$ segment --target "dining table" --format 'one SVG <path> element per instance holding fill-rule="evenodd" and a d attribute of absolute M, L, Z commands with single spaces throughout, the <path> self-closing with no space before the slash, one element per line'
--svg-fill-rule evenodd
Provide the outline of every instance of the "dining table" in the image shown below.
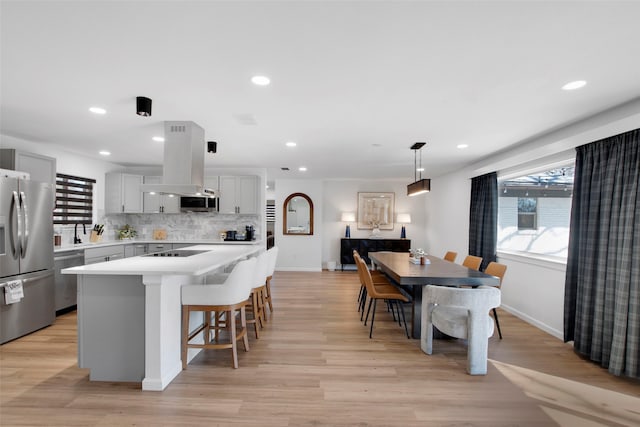
<path fill-rule="evenodd" d="M 499 286 L 500 282 L 498 278 L 431 255 L 424 255 L 424 264 L 414 263 L 412 257 L 409 253 L 388 252 L 368 252 L 373 268 L 378 268 L 383 272 L 394 282 L 410 295 L 412 301 L 411 306 L 411 336 L 416 339 L 420 339 L 423 288 L 427 285 L 434 285 L 460 287 Z"/>

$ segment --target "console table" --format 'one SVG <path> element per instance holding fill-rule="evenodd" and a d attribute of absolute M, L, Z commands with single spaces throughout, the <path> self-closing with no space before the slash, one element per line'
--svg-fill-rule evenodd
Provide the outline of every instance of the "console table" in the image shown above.
<path fill-rule="evenodd" d="M 358 238 L 342 238 L 341 243 L 340 256 L 341 270 L 344 271 L 344 264 L 356 264 L 353 255 L 353 249 L 357 250 L 360 255 L 368 265 L 370 261 L 367 253 L 372 252 L 386 251 L 397 252 L 409 252 L 411 245 L 411 239 L 380 239 Z"/>

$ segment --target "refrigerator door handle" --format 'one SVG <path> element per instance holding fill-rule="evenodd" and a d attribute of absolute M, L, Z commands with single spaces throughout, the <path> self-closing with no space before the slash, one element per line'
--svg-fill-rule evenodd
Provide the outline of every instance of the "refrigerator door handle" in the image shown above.
<path fill-rule="evenodd" d="M 21 256 L 23 259 L 26 255 L 29 237 L 28 210 L 26 194 L 24 192 L 20 192 L 20 197 L 21 201 L 24 220 L 23 225 L 23 232 L 21 246 Z"/>
<path fill-rule="evenodd" d="M 20 208 L 19 197 L 17 191 L 13 191 L 13 205 L 14 211 L 17 221 L 17 233 L 12 227 L 13 221 L 9 220 L 10 234 L 12 255 L 14 259 L 18 259 L 19 255 L 20 247 L 20 242 L 22 238 L 22 221 L 20 215 Z"/>

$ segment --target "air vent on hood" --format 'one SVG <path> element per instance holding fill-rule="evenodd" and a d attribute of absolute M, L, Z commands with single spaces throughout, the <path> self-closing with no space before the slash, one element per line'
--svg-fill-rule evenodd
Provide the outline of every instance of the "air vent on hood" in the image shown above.
<path fill-rule="evenodd" d="M 188 121 L 166 121 L 164 125 L 165 140 L 164 145 L 163 179 L 162 184 L 143 184 L 141 188 L 143 192 L 152 192 L 190 196 L 207 194 L 212 196 L 212 190 L 204 190 L 204 159 L 205 149 L 204 130 L 194 122 Z"/>

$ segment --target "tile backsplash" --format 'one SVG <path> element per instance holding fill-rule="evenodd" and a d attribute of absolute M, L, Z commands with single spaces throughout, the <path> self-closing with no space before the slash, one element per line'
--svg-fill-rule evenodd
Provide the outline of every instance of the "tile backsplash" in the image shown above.
<path fill-rule="evenodd" d="M 165 229 L 167 233 L 167 240 L 186 240 L 219 239 L 220 233 L 229 230 L 235 230 L 239 233 L 244 233 L 246 226 L 250 225 L 254 227 L 257 238 L 261 235 L 261 226 L 258 215 L 247 215 L 208 213 L 191 213 L 171 214 L 154 213 L 150 214 L 113 214 L 104 216 L 97 222 L 106 226 L 103 235 L 103 241 L 109 241 L 118 240 L 118 230 L 127 223 L 137 231 L 137 239 L 152 240 L 154 229 Z M 56 227 L 56 234 L 61 234 L 63 246 L 73 243 L 74 231 L 74 226 Z M 78 226 L 78 232 L 83 242 L 88 242 L 91 226 L 87 226 L 87 235 L 83 235 L 81 226 Z"/>

